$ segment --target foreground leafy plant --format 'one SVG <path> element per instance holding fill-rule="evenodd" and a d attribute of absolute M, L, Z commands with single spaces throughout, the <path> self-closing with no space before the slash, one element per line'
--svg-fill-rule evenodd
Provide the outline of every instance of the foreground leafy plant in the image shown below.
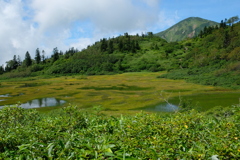
<path fill-rule="evenodd" d="M 240 157 L 240 141 L 239 143 L 240 134 L 239 130 L 240 124 L 240 106 L 235 106 L 224 110 L 218 108 L 205 113 L 201 113 L 191 110 L 182 113 L 178 113 L 162 115 L 141 113 L 134 116 L 111 117 L 101 114 L 101 112 L 95 113 L 86 112 L 77 108 L 76 106 L 69 106 L 59 110 L 46 114 L 40 114 L 36 111 L 31 109 L 27 110 L 16 107 L 6 107 L 0 110 L 0 158 L 5 159 L 129 159 L 204 159 L 208 159 L 214 155 L 218 155 L 220 159 L 236 159 Z"/>

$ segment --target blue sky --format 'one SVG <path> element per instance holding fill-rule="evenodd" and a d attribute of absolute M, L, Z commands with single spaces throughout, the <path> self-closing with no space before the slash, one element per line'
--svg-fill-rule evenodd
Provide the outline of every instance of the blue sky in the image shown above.
<path fill-rule="evenodd" d="M 170 14 L 177 12 L 180 20 L 184 19 L 191 16 L 195 17 L 199 17 L 211 20 L 218 22 L 226 18 L 229 18 L 233 16 L 239 15 L 240 8 L 239 10 L 240 1 L 236 0 L 203 0 L 199 1 L 195 0 L 173 0 L 167 1 L 161 1 L 161 8 Z"/>
<path fill-rule="evenodd" d="M 86 0 L 0 0 L 0 38 L 1 42 L 0 51 L 0 64 L 5 64 L 6 61 L 12 59 L 14 55 L 19 55 L 23 61 L 25 54 L 28 50 L 34 59 L 36 49 L 45 50 L 45 56 L 49 57 L 52 53 L 53 48 L 58 47 L 58 49 L 64 51 L 72 47 L 78 48 L 80 50 L 102 38 L 115 37 L 126 32 L 133 34 L 151 31 L 155 33 L 165 30 L 183 19 L 190 17 L 199 17 L 219 22 L 224 19 L 239 15 L 240 0 L 203 0 L 199 1 L 193 0 Z"/>

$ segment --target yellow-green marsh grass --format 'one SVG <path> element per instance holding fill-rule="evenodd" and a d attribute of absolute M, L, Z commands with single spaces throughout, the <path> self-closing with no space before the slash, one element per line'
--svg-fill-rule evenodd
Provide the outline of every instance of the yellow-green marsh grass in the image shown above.
<path fill-rule="evenodd" d="M 0 101 L 0 106 L 5 105 L 14 104 L 18 102 L 24 103 L 34 99 L 50 97 L 61 99 L 67 101 L 64 107 L 70 103 L 82 108 L 89 108 L 98 105 L 104 108 L 104 112 L 109 114 L 128 113 L 136 112 L 135 109 L 160 103 L 164 98 L 167 99 L 171 97 L 187 95 L 198 93 L 203 93 L 209 91 L 216 91 L 221 90 L 225 91 L 225 89 L 209 86 L 204 86 L 192 83 L 188 83 L 183 80 L 179 80 L 161 79 L 156 77 L 165 72 L 157 72 L 153 73 L 149 72 L 141 72 L 139 73 L 128 73 L 113 75 L 83 76 L 78 75 L 72 76 L 65 76 L 54 78 L 45 79 L 41 78 L 35 78 L 30 80 L 18 81 L 12 81 L 10 80 L 1 82 L 0 93 L 2 95 L 6 94 L 17 95 L 21 94 L 20 96 L 6 97 L 0 99 L 5 99 L 5 101 Z M 45 108 L 41 108 L 40 110 L 47 110 L 54 109 L 54 107 L 49 107 Z"/>

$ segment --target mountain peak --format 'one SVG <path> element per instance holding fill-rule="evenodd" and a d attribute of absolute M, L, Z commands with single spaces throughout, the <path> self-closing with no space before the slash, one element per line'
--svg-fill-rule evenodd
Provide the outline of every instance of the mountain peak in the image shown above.
<path fill-rule="evenodd" d="M 203 30 L 205 26 L 214 26 L 218 25 L 218 23 L 213 21 L 208 20 L 198 17 L 189 17 L 179 22 L 168 29 L 164 31 L 155 34 L 155 35 L 160 37 L 168 41 L 168 42 L 172 42 L 179 41 L 183 40 L 187 38 L 191 38 L 199 34 L 201 30 Z"/>

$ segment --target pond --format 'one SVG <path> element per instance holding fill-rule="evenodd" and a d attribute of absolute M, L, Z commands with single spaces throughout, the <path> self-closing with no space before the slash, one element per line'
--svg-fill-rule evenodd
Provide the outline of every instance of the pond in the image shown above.
<path fill-rule="evenodd" d="M 221 106 L 225 107 L 235 105 L 240 104 L 240 92 L 234 92 L 230 93 L 206 93 L 184 96 L 180 97 L 182 98 L 176 97 L 169 99 L 168 103 L 164 102 L 154 106 L 145 107 L 144 110 L 148 111 L 157 112 L 172 112 L 176 111 L 180 109 L 178 106 L 185 107 L 189 107 L 189 106 L 197 110 L 201 111 L 205 111 L 213 107 L 217 106 Z"/>
<path fill-rule="evenodd" d="M 154 112 L 174 112 L 179 110 L 180 108 L 176 105 L 169 103 L 165 103 L 167 102 L 163 103 L 153 107 L 148 107 L 143 110 Z"/>
<path fill-rule="evenodd" d="M 34 108 L 49 107 L 53 107 L 63 105 L 65 102 L 66 104 L 66 101 L 57 99 L 55 98 L 39 98 L 41 99 L 36 99 L 29 101 L 26 103 L 21 104 L 19 107 L 27 109 Z M 0 108 L 4 107 L 5 106 L 0 106 Z"/>

